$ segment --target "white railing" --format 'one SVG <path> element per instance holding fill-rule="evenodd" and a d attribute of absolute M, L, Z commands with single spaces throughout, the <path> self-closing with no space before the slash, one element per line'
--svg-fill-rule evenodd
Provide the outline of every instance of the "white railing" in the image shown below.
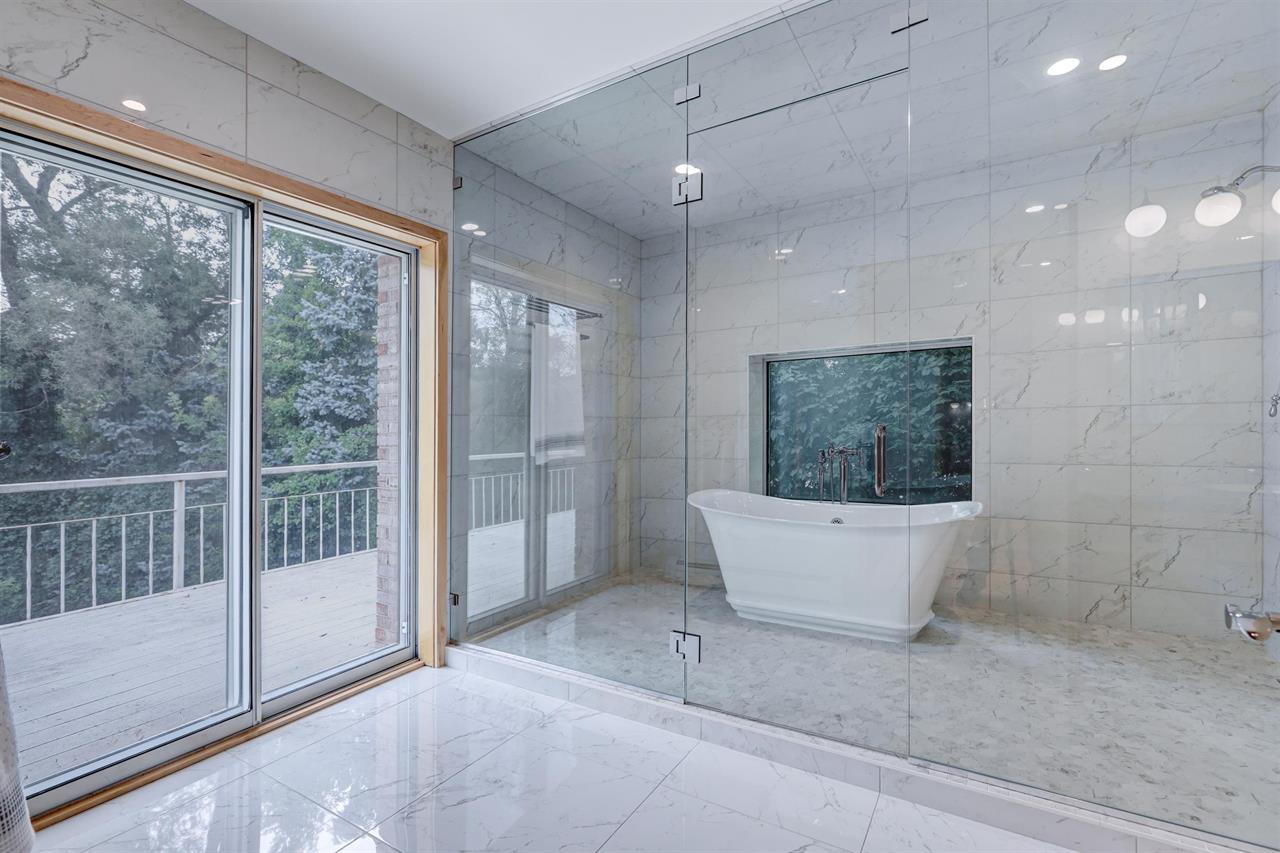
<path fill-rule="evenodd" d="M 479 529 L 523 520 L 526 514 L 525 497 L 525 470 L 508 472 L 472 475 L 468 478 L 470 518 L 469 529 Z M 556 467 L 545 469 L 546 490 L 543 497 L 548 513 L 575 509 L 575 467 Z M 524 459 L 523 454 L 493 454 L 471 457 L 471 462 L 506 459 Z"/>
<path fill-rule="evenodd" d="M 173 507 L 0 527 L 0 539 L 17 536 L 24 550 L 22 617 L 8 624 L 156 594 L 223 579 L 226 566 L 226 502 L 187 506 L 187 484 L 226 478 L 226 472 L 214 471 L 40 482 L 0 484 L 0 495 L 173 483 Z M 261 502 L 264 570 L 273 570 L 376 549 L 377 487 L 357 487 L 264 498 Z M 68 535 L 83 537 L 88 528 L 88 603 L 68 608 Z M 56 609 L 34 600 L 38 550 L 55 552 L 58 591 Z M 263 476 L 376 468 L 375 461 L 263 468 Z M 108 568 L 119 571 L 119 591 L 108 599 L 99 593 L 101 576 Z M 196 534 L 196 565 L 188 567 L 188 533 Z M 111 555 L 110 565 L 99 559 L 108 542 L 119 549 L 118 561 Z M 272 513 L 282 513 L 279 535 L 273 536 Z M 172 569 L 157 589 L 157 567 L 166 568 Z M 291 509 L 299 529 L 291 541 Z M 206 565 L 209 554 L 215 555 L 214 565 Z M 49 548 L 48 538 L 56 535 L 56 542 Z M 140 576 L 145 561 L 145 582 Z"/>

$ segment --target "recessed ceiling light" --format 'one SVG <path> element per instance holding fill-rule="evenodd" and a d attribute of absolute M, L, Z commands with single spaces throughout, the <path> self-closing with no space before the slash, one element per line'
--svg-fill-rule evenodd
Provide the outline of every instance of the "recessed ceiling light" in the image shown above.
<path fill-rule="evenodd" d="M 1054 204 L 1054 210 L 1061 210 L 1066 209 L 1069 205 L 1065 203 Z"/>
<path fill-rule="evenodd" d="M 120 103 L 127 108 L 139 112 L 145 112 L 147 109 L 146 105 L 141 101 L 134 99 L 125 99 Z"/>
<path fill-rule="evenodd" d="M 473 235 L 477 237 L 483 237 L 487 236 L 487 232 L 483 230 L 477 229 L 473 231 Z"/>
<path fill-rule="evenodd" d="M 1060 76 L 1069 73 L 1074 70 L 1079 66 L 1080 62 L 1079 58 L 1067 57 L 1056 61 L 1049 66 L 1046 72 L 1049 76 Z"/>
<path fill-rule="evenodd" d="M 465 231 L 474 231 L 479 228 L 478 224 L 469 222 L 461 225 L 461 229 Z"/>
<path fill-rule="evenodd" d="M 688 163 L 683 163 L 675 166 L 675 173 L 682 175 L 688 175 L 697 174 L 702 171 L 698 168 Z"/>
<path fill-rule="evenodd" d="M 1118 54 L 1107 58 L 1100 62 L 1098 68 L 1102 71 L 1107 71 L 1116 69 L 1125 64 L 1127 60 L 1127 56 L 1123 54 Z"/>
<path fill-rule="evenodd" d="M 1025 209 L 1025 212 L 1029 214 L 1043 211 L 1045 209 L 1045 205 L 1041 204 L 1033 204 Z"/>

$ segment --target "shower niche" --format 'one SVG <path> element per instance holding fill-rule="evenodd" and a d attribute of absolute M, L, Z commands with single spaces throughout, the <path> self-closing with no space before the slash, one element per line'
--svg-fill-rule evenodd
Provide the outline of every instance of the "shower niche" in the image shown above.
<path fill-rule="evenodd" d="M 972 496 L 973 417 L 972 340 L 961 339 L 922 343 L 905 343 L 752 356 L 750 361 L 751 491 L 784 499 L 913 505 L 971 500 Z M 876 432 L 882 426 L 884 467 L 882 488 L 876 489 Z M 847 475 L 841 479 L 838 466 L 823 461 L 830 448 L 846 450 Z"/>

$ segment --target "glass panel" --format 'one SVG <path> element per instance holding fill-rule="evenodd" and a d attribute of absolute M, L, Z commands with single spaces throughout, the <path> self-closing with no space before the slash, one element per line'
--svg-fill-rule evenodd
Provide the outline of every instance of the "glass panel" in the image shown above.
<path fill-rule="evenodd" d="M 688 82 L 683 60 L 651 70 L 472 140 L 455 150 L 456 173 L 462 177 L 454 249 L 453 445 L 451 589 L 462 594 L 450 617 L 452 637 L 678 696 L 683 692 L 683 665 L 666 654 L 668 633 L 683 623 L 683 211 L 671 205 L 672 181 L 685 158 L 685 106 L 672 104 L 673 91 Z M 502 519 L 477 518 L 467 510 L 478 488 L 501 469 L 516 495 Z"/>
<path fill-rule="evenodd" d="M 331 233 L 275 219 L 265 225 L 262 265 L 263 307 L 263 353 L 262 524 L 264 575 L 262 579 L 263 693 L 274 694 L 407 644 L 405 601 L 407 555 L 402 552 L 404 491 L 400 488 L 407 407 L 403 404 L 407 382 L 402 343 L 408 307 L 408 256 Z"/>
<path fill-rule="evenodd" d="M 149 748 L 249 707 L 243 680 L 242 585 L 235 491 L 228 488 L 241 394 L 238 347 L 246 210 L 240 205 L 0 140 L 0 437 L 13 451 L 0 465 L 0 638 L 4 652 L 25 785 L 37 790 Z"/>
<path fill-rule="evenodd" d="M 906 4 L 899 0 L 829 0 L 689 55 L 690 82 L 700 84 L 703 96 L 689 103 L 690 131 L 703 130 L 904 69 L 907 65 L 907 37 L 900 17 L 905 18 Z"/>
<path fill-rule="evenodd" d="M 905 231 L 910 240 L 909 333 L 913 340 L 971 334 L 974 354 L 974 496 L 985 508 L 956 538 L 936 598 L 936 618 L 911 646 L 912 755 L 1262 845 L 1280 840 L 1280 795 L 1274 761 L 1280 741 L 1279 666 L 1274 651 L 1224 627 L 1224 606 L 1275 610 L 1275 431 L 1267 400 L 1277 387 L 1275 278 L 1279 253 L 1275 173 L 1253 173 L 1240 182 L 1239 212 L 1216 222 L 1207 217 L 1201 195 L 1259 164 L 1280 165 L 1280 6 L 1270 2 L 1012 2 L 964 4 L 911 29 L 912 170 Z"/>
<path fill-rule="evenodd" d="M 971 347 L 965 346 L 778 359 L 766 362 L 765 495 L 802 500 L 844 499 L 861 503 L 923 503 L 971 499 Z M 886 448 L 887 488 L 879 496 L 874 486 L 874 442 L 866 439 L 882 423 L 894 434 L 907 434 L 909 417 L 912 437 L 910 467 L 906 442 Z M 831 445 L 853 448 L 859 455 L 850 457 L 843 485 L 834 473 L 831 480 L 820 480 L 814 460 Z M 900 404 L 905 388 L 910 402 L 907 408 Z"/>
<path fill-rule="evenodd" d="M 837 739 L 901 753 L 907 751 L 907 638 L 918 628 L 928 606 L 910 608 L 910 545 L 906 501 L 912 358 L 905 352 L 851 355 L 876 349 L 902 350 L 902 326 L 896 323 L 903 251 L 897 230 L 881 228 L 876 213 L 900 205 L 908 115 L 905 80 L 900 75 L 843 90 L 689 135 L 689 163 L 703 172 L 704 199 L 689 204 L 688 631 L 702 637 L 702 662 L 687 668 L 687 701 Z M 827 485 L 844 469 L 848 504 L 838 503 L 836 488 L 817 501 L 819 468 Z M 783 470 L 801 491 L 785 500 L 767 496 L 783 486 Z"/>

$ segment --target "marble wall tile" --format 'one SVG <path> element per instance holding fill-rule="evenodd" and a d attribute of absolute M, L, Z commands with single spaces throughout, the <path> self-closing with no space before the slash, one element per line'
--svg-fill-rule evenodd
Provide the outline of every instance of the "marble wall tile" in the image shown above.
<path fill-rule="evenodd" d="M 1128 524 L 1130 517 L 1130 475 L 1128 466 L 1087 465 L 1006 465 L 992 465 L 992 515 L 1003 518 L 1069 521 L 1108 524 Z"/>
<path fill-rule="evenodd" d="M 1138 405 L 1131 408 L 1133 463 L 1141 465 L 1176 465 L 1183 466 L 1206 465 L 1255 467 L 1262 464 L 1262 405 L 1258 403 L 1194 403 L 1177 405 Z"/>
<path fill-rule="evenodd" d="M 960 570 L 979 571 L 987 571 L 990 567 L 990 519 L 985 517 L 976 517 L 963 522 L 947 562 L 949 568 Z"/>
<path fill-rule="evenodd" d="M 1132 529 L 1133 581 L 1135 587 L 1257 597 L 1261 593 L 1262 539 L 1260 534 L 1136 526 Z"/>
<path fill-rule="evenodd" d="M 1084 406 L 1067 408 L 995 409 L 990 412 L 992 460 L 997 463 L 1079 464 L 1123 465 L 1129 463 L 1131 407 L 1119 406 L 1098 407 Z"/>
<path fill-rule="evenodd" d="M 0 4 L 0 71 L 97 105 L 139 123 L 152 125 L 240 156 L 245 154 L 245 72 L 189 45 L 165 36 L 129 17 L 87 0 L 17 0 Z M 148 106 L 144 117 L 120 107 L 123 98 L 137 98 Z"/>
<path fill-rule="evenodd" d="M 251 160 L 291 173 L 386 207 L 394 207 L 396 203 L 396 146 L 393 141 L 265 82 L 250 78 L 248 92 L 248 155 Z M 318 138 L 329 139 L 329 144 L 318 146 L 311 143 Z"/>
<path fill-rule="evenodd" d="M 991 355 L 991 387 L 994 407 L 1108 406 L 1128 404 L 1130 392 L 1130 355 L 1128 347 L 1104 347 L 1100 348 Z"/>
<path fill-rule="evenodd" d="M 691 292 L 688 302 L 693 313 L 690 326 L 699 334 L 720 330 L 762 326 L 774 322 L 779 310 L 779 289 L 777 279 L 745 283 L 730 287 L 719 287 Z"/>
<path fill-rule="evenodd" d="M 249 37 L 247 70 L 249 74 L 392 140 L 397 139 L 397 114 L 394 110 L 256 39 Z"/>
<path fill-rule="evenodd" d="M 1129 287 L 1118 287 L 1101 290 L 1091 290 L 1062 294 L 996 300 L 991 305 L 992 318 L 991 345 L 992 352 L 1038 352 L 1050 350 L 1106 346 L 1129 343 Z"/>
<path fill-rule="evenodd" d="M 990 608 L 990 572 L 982 571 L 950 568 L 945 572 L 934 601 L 935 606 L 974 608 L 986 610 Z"/>
<path fill-rule="evenodd" d="M 1135 345 L 1132 350 L 1133 403 L 1202 403 L 1251 402 L 1259 399 L 1261 384 L 1261 338 L 1238 338 L 1236 339 L 1159 344 Z"/>
<path fill-rule="evenodd" d="M 247 35 L 182 0 L 98 0 L 99 4 L 127 16 L 164 35 L 186 44 L 238 68 L 245 68 Z"/>
<path fill-rule="evenodd" d="M 1223 636 L 1223 609 L 1229 603 L 1246 610 L 1259 604 L 1257 596 L 1237 595 L 1215 595 L 1151 588 L 1135 587 L 1132 591 L 1133 628 L 1140 630 L 1158 631 L 1181 636 L 1200 636 L 1218 638 Z"/>
<path fill-rule="evenodd" d="M 703 332 L 697 328 L 696 316 L 690 319 L 695 333 L 690 345 L 689 360 L 690 371 L 697 373 L 729 373 L 747 371 L 750 355 L 777 352 L 777 325 L 765 325 Z"/>
<path fill-rule="evenodd" d="M 1129 285 L 1130 278 L 1128 253 L 1130 240 L 1120 227 L 1011 242 L 996 242 L 991 246 L 992 268 L 991 290 L 993 299 L 1022 297 Z"/>
<path fill-rule="evenodd" d="M 396 146 L 396 210 L 411 218 L 434 224 L 446 230 L 451 230 L 453 225 L 452 185 L 453 171 L 449 166 L 417 154 L 407 148 Z"/>
<path fill-rule="evenodd" d="M 1135 525 L 1249 532 L 1260 532 L 1262 517 L 1262 472 L 1260 468 L 1192 467 L 1148 467 L 1135 465 L 1132 470 L 1132 520 Z"/>
<path fill-rule="evenodd" d="M 1005 574 L 1047 577 L 1121 585 L 1130 583 L 1130 535 L 1128 526 L 993 518 L 991 522 L 991 571 Z"/>
<path fill-rule="evenodd" d="M 991 610 L 1027 618 L 1047 618 L 1124 628 L 1130 627 L 1131 619 L 1132 593 L 1129 584 L 1098 583 L 1039 576 L 1010 575 L 993 571 L 990 576 L 991 582 Z"/>
<path fill-rule="evenodd" d="M 860 266 L 800 275 L 784 275 L 777 283 L 777 321 L 790 322 L 855 316 L 874 312 L 876 300 L 875 280 L 872 266 Z"/>
<path fill-rule="evenodd" d="M 836 349 L 870 344 L 875 342 L 875 316 L 869 314 L 851 318 L 838 317 L 777 324 L 777 349 L 782 352 L 791 352 L 815 349 Z"/>

